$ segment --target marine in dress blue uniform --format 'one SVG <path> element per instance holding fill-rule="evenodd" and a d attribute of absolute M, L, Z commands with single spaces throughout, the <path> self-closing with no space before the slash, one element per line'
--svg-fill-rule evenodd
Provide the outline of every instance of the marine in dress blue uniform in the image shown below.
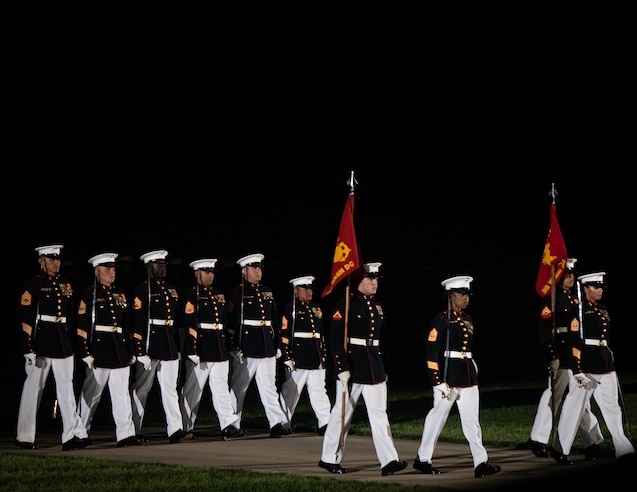
<path fill-rule="evenodd" d="M 62 449 L 66 451 L 85 447 L 89 444 L 88 435 L 76 410 L 77 406 L 73 383 L 74 369 L 74 357 L 69 326 L 73 326 L 74 314 L 73 289 L 69 280 L 60 275 L 60 269 L 62 244 L 35 247 L 41 269 L 40 273 L 26 280 L 21 294 L 18 314 L 21 325 L 20 340 L 21 351 L 25 358 L 25 368 L 26 378 L 23 385 L 19 409 L 15 444 L 24 449 L 37 449 L 36 432 L 38 410 L 49 373 L 52 370 L 56 386 L 56 395 L 62 420 Z"/>
<path fill-rule="evenodd" d="M 287 417 L 279 402 L 279 395 L 276 384 L 277 368 L 276 360 L 281 356 L 279 317 L 276 313 L 276 302 L 272 289 L 261 282 L 263 254 L 256 253 L 240 258 L 237 262 L 242 272 L 242 283 L 230 291 L 230 303 L 227 309 L 228 317 L 227 343 L 232 359 L 230 388 L 235 412 L 241 417 L 246 394 L 252 380 L 255 379 L 260 399 L 265 411 L 270 430 L 270 437 L 276 438 L 292 433 L 287 426 Z"/>
<path fill-rule="evenodd" d="M 140 258 L 146 266 L 148 273 L 148 279 L 137 286 L 133 292 L 133 338 L 137 360 L 135 367 L 131 390 L 133 417 L 137 436 L 140 441 L 148 440 L 141 433 L 148 395 L 156 375 L 160 387 L 162 406 L 166 417 L 167 431 L 170 443 L 175 443 L 192 438 L 192 434 L 184 432 L 179 400 L 178 388 L 180 364 L 177 324 L 179 317 L 179 293 L 174 285 L 166 281 L 166 258 L 169 253 L 165 250 L 155 250 L 143 254 Z"/>
<path fill-rule="evenodd" d="M 139 444 L 135 436 L 129 385 L 131 364 L 135 362 L 134 350 L 130 329 L 130 315 L 128 302 L 125 291 L 114 286 L 116 271 L 116 260 L 119 254 L 110 252 L 96 255 L 88 260 L 95 272 L 94 283 L 82 291 L 78 309 L 77 319 L 78 353 L 86 365 L 86 371 L 78 403 L 78 412 L 87 431 L 90 432 L 91 423 L 102 396 L 104 389 L 108 385 L 118 448 Z"/>
<path fill-rule="evenodd" d="M 286 412 L 290 429 L 293 415 L 303 392 L 306 387 L 310 403 L 317 419 L 319 435 L 324 435 L 330 415 L 331 405 L 326 386 L 326 371 L 327 347 L 323 327 L 323 312 L 319 303 L 312 299 L 315 276 L 302 276 L 290 280 L 293 290 L 292 301 L 284 306 L 281 324 L 281 335 L 283 355 L 283 363 L 285 367 L 285 380 L 281 386 L 280 397 L 281 403 Z"/>
<path fill-rule="evenodd" d="M 570 347 L 567 342 L 569 327 L 574 320 L 579 319 L 578 309 L 579 301 L 574 286 L 576 276 L 575 267 L 577 258 L 568 258 L 565 271 L 559 280 L 555 293 L 554 309 L 550 295 L 542 298 L 538 329 L 540 342 L 544 352 L 546 365 L 549 369 L 548 384 L 541 396 L 529 439 L 527 444 L 537 457 L 549 457 L 551 452 L 550 445 L 547 449 L 553 427 L 553 419 L 557 417 L 560 404 L 567 389 L 569 380 Z M 579 427 L 579 434 L 589 460 L 595 459 L 600 452 L 599 444 L 604 440 L 596 417 L 589 404 L 585 407 Z"/>
<path fill-rule="evenodd" d="M 407 467 L 407 462 L 399 458 L 393 439 L 387 411 L 387 387 L 383 347 L 387 329 L 384 304 L 376 295 L 379 283 L 381 262 L 374 262 L 363 265 L 364 275 L 358 284 L 355 294 L 348 299 L 343 298 L 336 303 L 331 319 L 329 345 L 329 352 L 337 379 L 336 397 L 324 436 L 319 466 L 335 474 L 347 473 L 347 469 L 341 466 L 346 441 L 354 411 L 360 397 L 364 399 L 376 453 L 381 469 L 381 476 L 391 475 Z"/>
<path fill-rule="evenodd" d="M 222 438 L 226 440 L 244 436 L 246 432 L 239 427 L 240 418 L 236 414 L 233 408 L 229 389 L 229 381 L 230 359 L 225 340 L 226 302 L 224 293 L 213 286 L 217 258 L 209 258 L 192 261 L 189 266 L 194 270 L 196 285 L 185 290 L 184 297 L 184 316 L 185 332 L 184 351 L 186 355 L 185 366 L 186 375 L 180 394 L 180 401 L 185 431 L 189 432 L 194 429 L 204 388 L 207 382 L 209 387 L 213 406 L 219 421 Z"/>
<path fill-rule="evenodd" d="M 420 444 L 413 467 L 425 474 L 437 474 L 441 472 L 432 465 L 432 457 L 440 434 L 455 402 L 461 419 L 463 433 L 469 444 L 474 466 L 474 477 L 479 478 L 499 472 L 502 467 L 488 463 L 488 454 L 482 443 L 482 436 L 479 418 L 479 391 L 477 375 L 478 367 L 472 352 L 474 332 L 473 317 L 465 311 L 469 301 L 471 283 L 474 277 L 462 275 L 445 279 L 441 283 L 445 290 L 448 306 L 447 310 L 435 315 L 430 325 L 426 345 L 426 362 L 429 377 L 433 387 L 433 406 L 426 415 Z"/>
<path fill-rule="evenodd" d="M 619 384 L 614 363 L 614 357 L 611 347 L 611 319 L 607 309 L 600 302 L 605 286 L 605 272 L 597 272 L 580 276 L 579 280 L 584 290 L 584 297 L 582 301 L 581 327 L 576 323 L 571 325 L 569 333 L 569 343 L 571 354 L 571 364 L 573 376 L 570 378 L 568 392 L 564 400 L 558 424 L 557 438 L 553 446 L 557 454 L 553 456 L 558 464 L 572 464 L 568 458 L 580 420 L 585 408 L 593 396 L 613 441 L 616 459 L 627 459 L 635 456 L 635 450 L 623 427 L 623 410 L 619 403 Z"/>

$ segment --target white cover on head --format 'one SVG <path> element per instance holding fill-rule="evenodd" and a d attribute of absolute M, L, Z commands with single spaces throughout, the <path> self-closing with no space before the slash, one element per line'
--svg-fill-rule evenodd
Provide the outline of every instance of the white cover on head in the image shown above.
<path fill-rule="evenodd" d="M 202 269 L 214 269 L 217 261 L 217 259 L 211 258 L 207 259 L 201 259 L 193 261 L 188 265 L 195 270 Z"/>
<path fill-rule="evenodd" d="M 579 276 L 579 279 L 582 284 L 593 283 L 604 283 L 604 280 L 605 272 L 596 272 L 598 273 L 593 273 Z"/>
<path fill-rule="evenodd" d="M 576 258 L 568 258 L 567 260 L 566 267 L 568 270 L 572 270 L 575 266 L 575 262 L 576 264 L 577 260 Z"/>
<path fill-rule="evenodd" d="M 261 263 L 264 258 L 264 255 L 259 253 L 255 253 L 257 254 L 251 254 L 243 257 L 239 259 L 236 263 L 242 267 L 252 264 L 259 264 L 256 266 L 260 266 Z"/>
<path fill-rule="evenodd" d="M 446 290 L 457 289 L 470 289 L 470 285 L 473 280 L 473 277 L 465 275 L 457 276 L 451 277 L 442 281 L 441 284 Z"/>
<path fill-rule="evenodd" d="M 154 250 L 141 255 L 140 259 L 145 263 L 162 259 L 166 260 L 165 259 L 168 254 L 169 253 L 165 250 Z"/>
<path fill-rule="evenodd" d="M 98 266 L 105 263 L 115 263 L 116 258 L 118 257 L 118 253 L 103 253 L 94 256 L 87 261 L 94 267 Z"/>
<path fill-rule="evenodd" d="M 368 263 L 364 264 L 364 270 L 367 274 L 372 275 L 378 275 L 380 272 L 380 266 L 382 266 L 382 263 L 378 262 L 371 262 L 373 263 Z"/>
<path fill-rule="evenodd" d="M 36 247 L 35 250 L 40 256 L 45 255 L 60 255 L 60 252 L 63 247 L 63 245 L 48 245 L 46 246 Z"/>
<path fill-rule="evenodd" d="M 296 287 L 297 286 L 299 286 L 312 285 L 315 279 L 315 277 L 311 276 L 301 276 L 303 277 L 298 277 L 293 279 L 289 281 L 289 283 Z"/>

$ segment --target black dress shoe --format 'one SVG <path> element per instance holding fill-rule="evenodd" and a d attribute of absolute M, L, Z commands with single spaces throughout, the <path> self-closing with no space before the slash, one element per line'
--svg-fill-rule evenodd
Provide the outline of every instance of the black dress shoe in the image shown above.
<path fill-rule="evenodd" d="M 142 443 L 135 437 L 137 436 L 130 436 L 117 442 L 117 447 L 120 448 L 124 447 L 140 445 Z"/>
<path fill-rule="evenodd" d="M 532 452 L 536 457 L 549 457 L 550 453 L 545 444 L 530 439 L 527 441 L 527 445 Z"/>
<path fill-rule="evenodd" d="M 246 434 L 245 430 L 238 428 L 233 425 L 231 425 L 222 430 L 221 435 L 224 441 L 228 441 L 234 438 L 244 437 Z"/>
<path fill-rule="evenodd" d="M 407 461 L 403 460 L 393 460 L 383 467 L 381 469 L 381 475 L 384 476 L 392 475 L 396 472 L 403 470 L 407 467 Z"/>
<path fill-rule="evenodd" d="M 475 478 L 482 478 L 488 475 L 497 473 L 501 471 L 501 467 L 497 465 L 492 465 L 486 462 L 483 462 L 475 468 L 474 474 Z"/>
<path fill-rule="evenodd" d="M 442 473 L 437 469 L 430 463 L 421 461 L 416 457 L 413 464 L 413 468 L 421 472 L 421 473 L 435 475 Z"/>
<path fill-rule="evenodd" d="M 279 423 L 270 429 L 270 437 L 273 438 L 279 438 L 279 437 L 292 434 L 292 430 L 288 427 L 283 425 L 282 423 Z"/>
<path fill-rule="evenodd" d="M 137 440 L 139 444 L 148 443 L 149 441 L 149 439 L 143 435 L 141 434 L 137 434 L 135 437 Z"/>
<path fill-rule="evenodd" d="M 74 437 L 62 445 L 62 451 L 68 451 L 76 449 L 83 449 L 89 445 L 89 438 L 80 438 Z"/>
<path fill-rule="evenodd" d="M 599 458 L 609 458 L 614 456 L 612 449 L 602 447 L 597 444 L 593 444 L 585 449 L 585 461 L 593 461 Z"/>
<path fill-rule="evenodd" d="M 317 432 L 319 436 L 324 436 L 327 428 L 327 424 L 319 428 Z"/>
<path fill-rule="evenodd" d="M 172 434 L 169 438 L 169 443 L 172 444 L 192 439 L 192 433 L 183 431 L 184 430 L 179 430 Z"/>
<path fill-rule="evenodd" d="M 38 449 L 38 445 L 35 443 L 26 442 L 22 442 L 17 440 L 15 440 L 15 445 L 23 449 Z"/>
<path fill-rule="evenodd" d="M 336 464 L 324 462 L 325 461 L 321 460 L 319 462 L 319 466 L 334 474 L 342 474 L 347 473 L 347 469 L 343 468 L 340 464 Z"/>
<path fill-rule="evenodd" d="M 550 452 L 550 456 L 555 460 L 557 464 L 562 465 L 573 465 L 573 462 L 565 455 L 555 450 L 551 450 Z"/>

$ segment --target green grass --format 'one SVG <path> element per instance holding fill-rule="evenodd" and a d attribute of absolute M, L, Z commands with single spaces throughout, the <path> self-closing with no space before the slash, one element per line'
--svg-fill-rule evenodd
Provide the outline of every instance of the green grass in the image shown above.
<path fill-rule="evenodd" d="M 234 492 L 249 489 L 253 492 L 262 491 L 349 491 L 360 490 L 361 482 L 243 471 L 145 463 L 135 463 L 72 457 L 43 457 L 19 453 L 5 452 L 0 455 L 0 489 L 14 492 L 64 489 L 69 492 L 104 491 L 174 491 L 203 489 Z M 528 439 L 540 395 L 544 388 L 542 380 L 532 383 L 509 383 L 481 385 L 481 421 L 484 445 L 514 449 Z M 431 388 L 405 389 L 391 385 L 389 392 L 389 412 L 393 435 L 397 439 L 420 440 L 424 417 L 431 404 Z M 630 423 L 637 419 L 637 376 L 622 378 L 622 394 L 629 436 L 632 430 Z M 249 392 L 244 411 L 243 425 L 247 428 L 267 428 L 267 423 L 255 392 Z M 304 393 L 294 418 L 295 431 L 314 431 L 316 427 L 314 416 Z M 461 429 L 455 406 L 440 437 L 441 442 L 466 443 Z M 388 492 L 401 490 L 432 491 L 442 489 L 425 485 L 411 487 L 397 484 L 365 483 L 366 492 Z M 371 435 L 362 398 L 355 413 L 350 433 L 354 435 Z M 217 426 L 217 421 L 207 393 L 203 399 L 197 424 L 202 427 Z M 603 446 L 612 446 L 611 440 L 598 408 L 593 402 L 593 410 L 599 418 L 606 440 Z M 150 405 L 157 411 L 148 413 L 149 421 L 162 421 L 161 405 L 157 402 Z M 110 411 L 110 403 L 105 395 L 96 416 L 107 418 Z M 580 446 L 578 437 L 575 443 L 575 450 Z"/>

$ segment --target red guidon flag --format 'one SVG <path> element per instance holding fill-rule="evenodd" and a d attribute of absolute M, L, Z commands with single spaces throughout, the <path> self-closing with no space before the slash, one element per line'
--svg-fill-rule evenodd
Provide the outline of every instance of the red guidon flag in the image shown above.
<path fill-rule="evenodd" d="M 567 253 L 566 248 L 557 218 L 555 203 L 552 203 L 550 211 L 550 227 L 545 244 L 542 258 L 536 282 L 536 291 L 541 297 L 545 297 L 550 294 L 554 283 L 560 279 L 566 269 Z"/>
<path fill-rule="evenodd" d="M 360 265 L 360 256 L 353 223 L 354 197 L 353 192 L 348 195 L 341 221 L 333 259 L 330 281 L 324 290 L 321 297 L 329 295 L 337 284 L 358 269 Z"/>

